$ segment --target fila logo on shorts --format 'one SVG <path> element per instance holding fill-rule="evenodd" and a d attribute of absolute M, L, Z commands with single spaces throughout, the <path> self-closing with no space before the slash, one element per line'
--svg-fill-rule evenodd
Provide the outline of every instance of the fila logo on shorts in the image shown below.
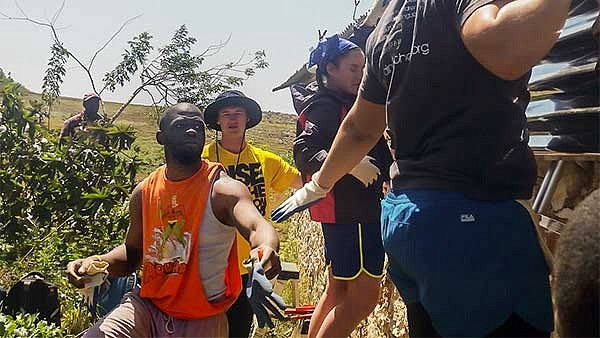
<path fill-rule="evenodd" d="M 466 223 L 475 222 L 475 218 L 473 214 L 461 214 L 460 218 L 461 222 Z"/>

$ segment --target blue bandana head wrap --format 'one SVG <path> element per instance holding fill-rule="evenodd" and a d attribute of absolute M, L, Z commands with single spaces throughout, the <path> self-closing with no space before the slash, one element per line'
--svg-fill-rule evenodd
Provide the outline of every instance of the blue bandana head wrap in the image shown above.
<path fill-rule="evenodd" d="M 308 64 L 308 69 L 312 71 L 316 68 L 316 73 L 325 74 L 327 64 L 335 61 L 338 57 L 347 53 L 351 50 L 359 47 L 351 41 L 341 38 L 336 34 L 319 43 L 316 48 L 311 51 Z"/>

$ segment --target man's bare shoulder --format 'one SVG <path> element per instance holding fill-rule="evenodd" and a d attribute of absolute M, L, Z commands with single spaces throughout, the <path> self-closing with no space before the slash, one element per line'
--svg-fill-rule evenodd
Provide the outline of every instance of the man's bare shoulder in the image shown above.
<path fill-rule="evenodd" d="M 131 199 L 141 199 L 142 195 L 143 188 L 145 183 L 145 180 L 143 180 L 136 185 L 131 193 L 130 198 Z"/>
<path fill-rule="evenodd" d="M 247 187 L 242 183 L 230 177 L 225 171 L 220 171 L 219 175 L 214 184 L 213 191 L 214 193 L 213 197 L 235 197 L 239 198 L 245 196 L 247 191 Z"/>
<path fill-rule="evenodd" d="M 233 226 L 236 223 L 233 218 L 233 211 L 236 205 L 238 205 L 247 198 L 249 201 L 249 194 L 248 189 L 245 185 L 229 176 L 223 171 L 217 177 L 212 190 L 211 199 L 213 207 L 213 211 L 215 215 L 222 223 Z"/>

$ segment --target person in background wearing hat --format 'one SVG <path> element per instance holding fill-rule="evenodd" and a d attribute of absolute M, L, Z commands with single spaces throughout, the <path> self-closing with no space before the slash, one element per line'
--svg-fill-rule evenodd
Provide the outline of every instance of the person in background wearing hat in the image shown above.
<path fill-rule="evenodd" d="M 255 101 L 236 90 L 228 90 L 219 95 L 205 110 L 205 115 L 207 127 L 221 133 L 222 137 L 205 146 L 202 157 L 210 161 L 221 163 L 231 177 L 245 184 L 248 188 L 256 207 L 263 216 L 269 215 L 271 210 L 270 199 L 273 193 L 281 193 L 290 187 L 298 188 L 303 185 L 298 170 L 275 154 L 249 144 L 245 138 L 246 130 L 255 126 L 262 120 L 262 112 L 260 107 Z M 245 294 L 241 294 L 236 302 L 227 313 L 229 323 L 230 337 L 248 337 L 250 333 L 253 315 L 252 309 Z M 249 255 L 251 246 L 245 241 L 238 232 L 238 257 L 244 286 L 248 277 L 247 269 L 243 267 L 242 263 Z"/>
<path fill-rule="evenodd" d="M 387 171 L 392 161 L 390 152 L 383 137 L 379 141 L 353 170 L 336 184 L 326 198 L 310 207 L 311 220 L 321 223 L 324 237 L 325 258 L 328 269 L 328 283 L 311 319 L 308 336 L 313 337 L 347 337 L 361 321 L 372 312 L 379 300 L 380 281 L 383 274 L 384 256 L 380 228 L 380 201 L 382 197 L 383 182 L 387 181 Z M 309 67 L 316 68 L 316 82 L 307 86 L 295 85 L 291 88 L 294 104 L 298 114 L 297 136 L 294 142 L 294 159 L 305 180 L 310 181 L 313 174 L 318 171 L 326 158 L 337 131 L 354 102 L 359 86 L 366 57 L 357 44 L 334 35 L 321 42 L 310 54 Z"/>
<path fill-rule="evenodd" d="M 99 96 L 94 93 L 89 93 L 84 95 L 83 102 L 83 111 L 71 117 L 64 122 L 59 138 L 62 143 L 65 137 L 72 137 L 76 134 L 77 128 L 85 129 L 90 124 L 97 123 L 102 118 L 100 114 L 98 114 L 100 100 Z"/>

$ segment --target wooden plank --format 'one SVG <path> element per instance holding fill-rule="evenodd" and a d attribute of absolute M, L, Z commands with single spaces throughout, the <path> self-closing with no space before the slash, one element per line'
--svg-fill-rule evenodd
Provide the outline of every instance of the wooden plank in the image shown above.
<path fill-rule="evenodd" d="M 299 270 L 296 263 L 290 262 L 281 262 L 281 271 L 278 276 L 278 280 L 299 280 Z"/>
<path fill-rule="evenodd" d="M 574 161 L 583 161 L 600 162 L 600 153 L 570 153 L 556 152 L 545 150 L 535 150 L 534 153 L 536 160 L 553 161 L 559 160 Z"/>

